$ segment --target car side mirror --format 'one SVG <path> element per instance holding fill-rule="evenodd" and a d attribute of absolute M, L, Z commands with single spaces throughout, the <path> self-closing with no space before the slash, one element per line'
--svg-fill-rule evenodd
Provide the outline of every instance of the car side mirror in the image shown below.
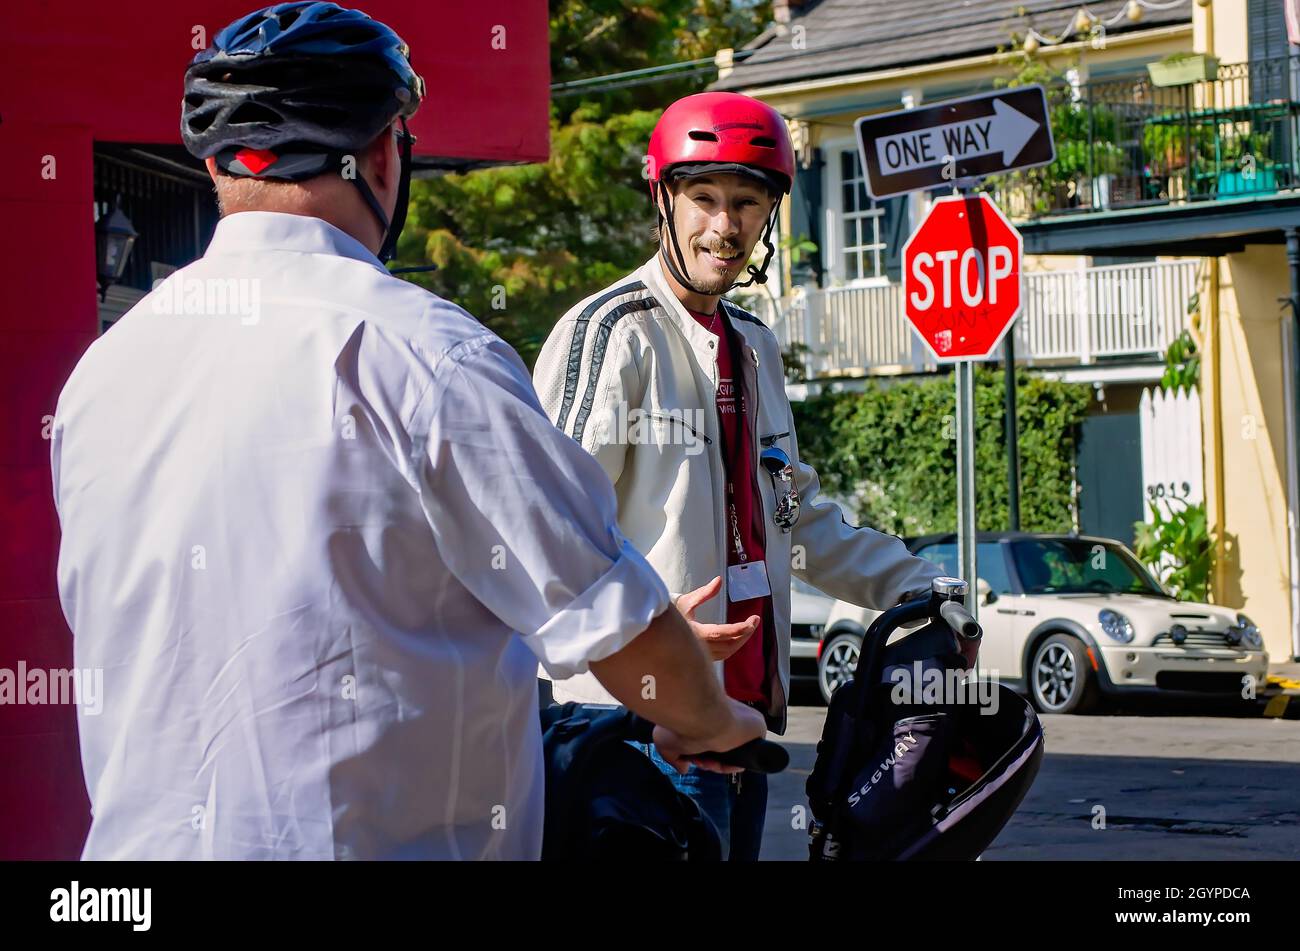
<path fill-rule="evenodd" d="M 982 578 L 978 578 L 976 587 L 979 604 L 984 605 L 995 603 L 998 599 L 998 593 L 992 590 L 988 582 Z"/>

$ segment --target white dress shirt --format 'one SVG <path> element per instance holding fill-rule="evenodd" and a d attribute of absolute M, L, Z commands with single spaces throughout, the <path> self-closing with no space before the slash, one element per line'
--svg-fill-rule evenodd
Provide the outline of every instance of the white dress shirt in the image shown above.
<path fill-rule="evenodd" d="M 601 467 L 542 413 L 526 369 L 513 351 L 463 310 L 390 274 L 359 242 L 318 218 L 249 211 L 223 219 L 205 256 L 173 274 L 87 350 L 60 396 L 52 442 L 54 490 L 63 532 L 57 581 L 79 668 L 103 669 L 103 712 L 78 711 L 82 760 L 94 816 L 83 858 L 536 858 L 542 841 L 543 773 L 535 678 L 538 662 L 560 679 L 620 650 L 670 603 L 664 583 L 618 531 L 613 490 Z"/>

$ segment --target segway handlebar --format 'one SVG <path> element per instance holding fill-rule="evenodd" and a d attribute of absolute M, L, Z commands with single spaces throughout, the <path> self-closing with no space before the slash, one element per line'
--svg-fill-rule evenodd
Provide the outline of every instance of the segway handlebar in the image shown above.
<path fill-rule="evenodd" d="M 961 603 L 954 601 L 945 601 L 940 604 L 938 609 L 940 617 L 958 636 L 968 640 L 974 640 L 982 637 L 982 630 L 979 624 L 970 614 Z"/>

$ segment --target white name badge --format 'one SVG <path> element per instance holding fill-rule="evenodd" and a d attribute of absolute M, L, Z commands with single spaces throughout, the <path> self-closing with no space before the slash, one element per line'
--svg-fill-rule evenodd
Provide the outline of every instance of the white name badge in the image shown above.
<path fill-rule="evenodd" d="M 728 566 L 727 572 L 728 594 L 730 602 L 745 601 L 770 595 L 771 591 L 764 560 Z"/>

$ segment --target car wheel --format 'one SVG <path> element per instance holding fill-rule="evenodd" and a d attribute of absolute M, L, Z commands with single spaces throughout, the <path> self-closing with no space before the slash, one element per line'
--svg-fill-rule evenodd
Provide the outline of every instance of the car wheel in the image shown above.
<path fill-rule="evenodd" d="M 1053 634 L 1042 642 L 1035 651 L 1030 668 L 1030 688 L 1034 703 L 1040 712 L 1064 714 L 1084 712 L 1094 706 L 1097 699 L 1097 683 L 1084 646 L 1076 637 L 1065 634 Z"/>
<path fill-rule="evenodd" d="M 818 682 L 823 699 L 828 704 L 837 689 L 852 678 L 860 655 L 861 636 L 850 632 L 840 632 L 832 637 L 822 648 L 818 661 Z"/>

